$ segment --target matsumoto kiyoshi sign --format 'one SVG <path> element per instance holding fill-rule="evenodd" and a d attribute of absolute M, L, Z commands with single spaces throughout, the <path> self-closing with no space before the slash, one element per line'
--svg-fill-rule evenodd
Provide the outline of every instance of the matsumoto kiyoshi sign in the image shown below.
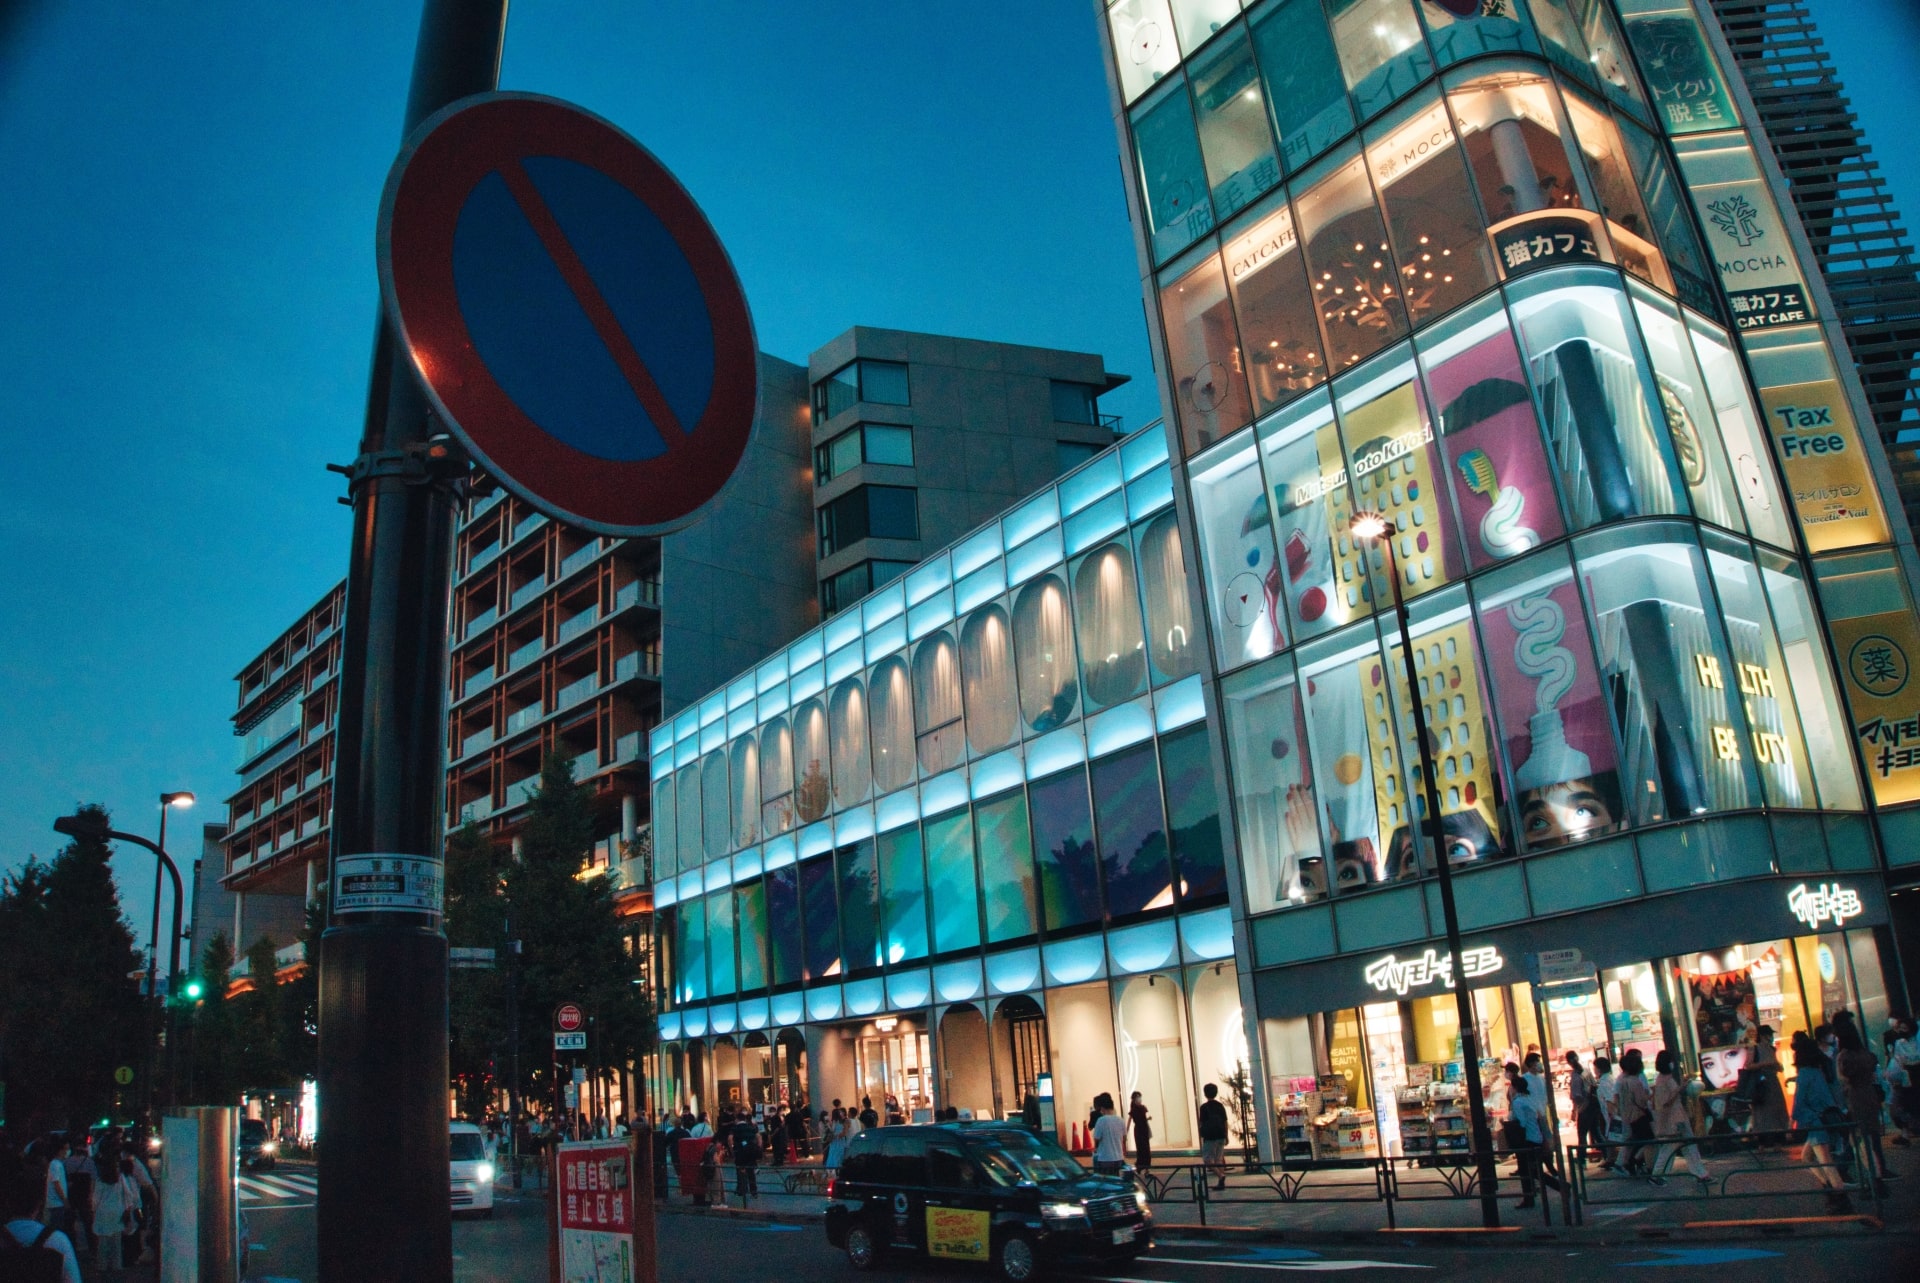
<path fill-rule="evenodd" d="M 1882 807 L 1920 799 L 1920 688 L 1910 684 L 1912 658 L 1920 654 L 1920 633 L 1913 615 L 1904 609 L 1851 618 L 1833 619 L 1829 624 L 1837 658 L 1841 661 L 1857 750 L 1877 801 Z"/>
<path fill-rule="evenodd" d="M 1422 954 L 1404 959 L 1388 954 L 1369 963 L 1363 971 L 1364 980 L 1374 989 L 1403 997 L 1412 991 L 1440 981 L 1448 990 L 1455 986 L 1453 954 L 1440 954 L 1428 947 Z M 1466 978 L 1471 979 L 1494 974 L 1504 967 L 1505 961 L 1495 946 L 1482 946 L 1463 950 L 1461 970 Z"/>
<path fill-rule="evenodd" d="M 1816 930 L 1828 924 L 1837 929 L 1864 912 L 1864 904 L 1857 890 L 1835 882 L 1810 888 L 1806 883 L 1797 884 L 1787 895 L 1787 905 L 1794 917 L 1808 927 Z"/>

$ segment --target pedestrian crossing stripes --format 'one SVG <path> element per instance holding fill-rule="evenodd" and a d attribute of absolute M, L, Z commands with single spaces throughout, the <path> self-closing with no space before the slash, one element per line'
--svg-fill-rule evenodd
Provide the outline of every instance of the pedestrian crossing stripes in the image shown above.
<path fill-rule="evenodd" d="M 290 1173 L 246 1174 L 239 1177 L 239 1197 L 244 1202 L 253 1202 L 296 1199 L 311 1200 L 317 1195 L 317 1184 L 312 1174 Z"/>

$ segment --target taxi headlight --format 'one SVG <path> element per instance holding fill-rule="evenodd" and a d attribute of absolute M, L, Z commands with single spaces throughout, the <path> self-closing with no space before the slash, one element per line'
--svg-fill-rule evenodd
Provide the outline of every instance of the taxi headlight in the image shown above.
<path fill-rule="evenodd" d="M 267 1140 L 262 1142 L 260 1148 L 262 1153 L 269 1154 L 277 1153 L 277 1142 L 272 1140 Z"/>
<path fill-rule="evenodd" d="M 484 1183 L 493 1181 L 495 1177 L 495 1168 L 492 1163 L 482 1162 L 477 1167 L 477 1177 L 480 1182 Z"/>
<path fill-rule="evenodd" d="M 1086 1212 L 1085 1204 L 1065 1202 L 1053 1202 L 1042 1205 L 1041 1211 L 1044 1218 L 1060 1220 L 1085 1217 Z"/>
<path fill-rule="evenodd" d="M 1139 1208 L 1143 1212 L 1148 1211 L 1150 1202 L 1148 1195 L 1144 1190 L 1136 1189 L 1133 1196 Z"/>

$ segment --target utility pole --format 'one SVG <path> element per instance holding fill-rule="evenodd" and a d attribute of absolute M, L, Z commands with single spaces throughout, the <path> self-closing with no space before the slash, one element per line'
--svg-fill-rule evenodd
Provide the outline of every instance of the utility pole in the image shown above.
<path fill-rule="evenodd" d="M 433 421 L 415 369 L 383 314 L 377 328 L 364 433 L 348 477 L 353 513 L 337 727 L 328 926 L 320 941 L 319 1149 L 317 1214 L 318 1276 L 322 1283 L 451 1283 L 451 1212 L 446 1192 L 449 1155 L 447 946 L 440 918 L 448 619 L 455 514 L 465 458 Z M 424 0 L 402 137 L 452 101 L 496 88 L 507 0 Z M 392 894 L 385 908 L 367 905 L 381 893 Z"/>

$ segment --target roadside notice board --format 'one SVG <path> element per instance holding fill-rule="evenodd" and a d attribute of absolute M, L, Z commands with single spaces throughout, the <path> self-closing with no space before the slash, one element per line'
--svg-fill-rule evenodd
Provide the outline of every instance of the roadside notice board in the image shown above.
<path fill-rule="evenodd" d="M 650 1170 L 641 1170 L 629 1139 L 563 1143 L 556 1149 L 553 1188 L 556 1226 L 555 1283 L 646 1283 L 653 1278 L 651 1219 Z"/>

